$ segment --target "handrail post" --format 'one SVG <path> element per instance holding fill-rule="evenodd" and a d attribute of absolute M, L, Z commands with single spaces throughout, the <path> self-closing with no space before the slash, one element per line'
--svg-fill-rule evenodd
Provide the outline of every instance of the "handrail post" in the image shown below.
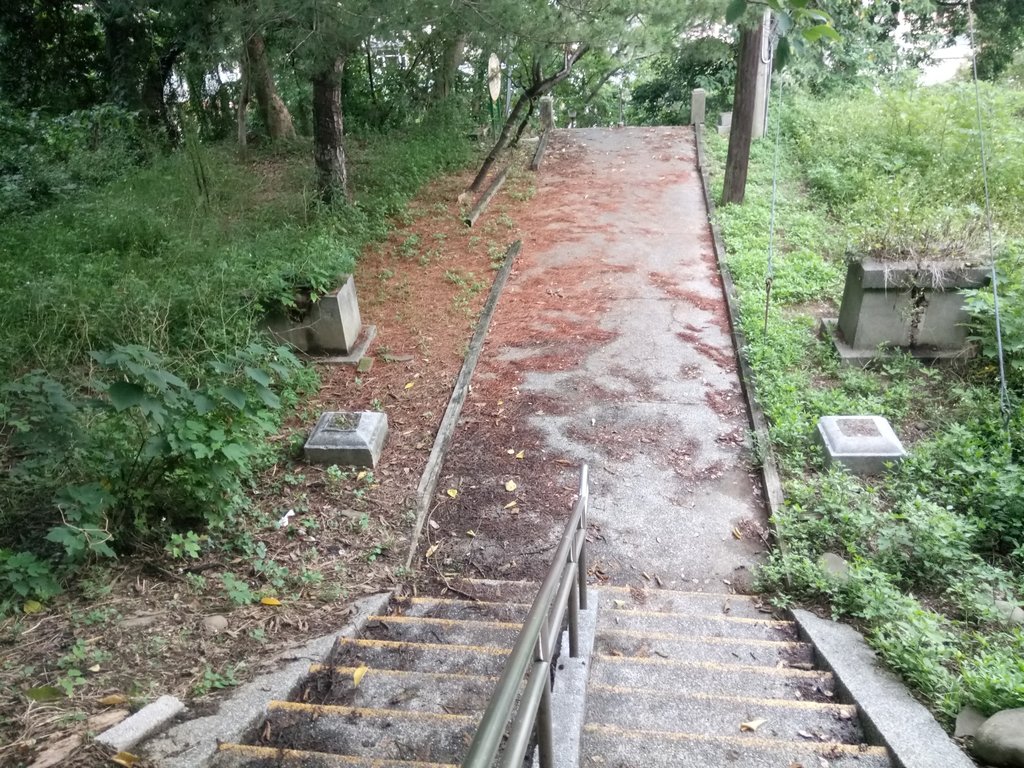
<path fill-rule="evenodd" d="M 544 685 L 538 709 L 535 727 L 538 747 L 539 763 L 540 768 L 554 768 L 554 753 L 551 692 L 550 679 L 544 681 Z"/>
<path fill-rule="evenodd" d="M 582 511 L 578 525 L 582 535 L 582 540 L 578 560 L 578 594 L 579 606 L 581 610 L 588 610 L 587 587 L 586 581 L 588 568 L 587 561 L 587 543 L 586 539 L 588 527 L 589 497 L 589 476 L 588 466 L 584 465 L 581 471 L 580 488 L 580 499 L 583 506 Z"/>
<path fill-rule="evenodd" d="M 569 648 L 569 654 L 571 658 L 579 658 L 579 622 L 580 596 L 578 582 L 574 577 L 573 585 L 570 594 L 568 614 Z"/>

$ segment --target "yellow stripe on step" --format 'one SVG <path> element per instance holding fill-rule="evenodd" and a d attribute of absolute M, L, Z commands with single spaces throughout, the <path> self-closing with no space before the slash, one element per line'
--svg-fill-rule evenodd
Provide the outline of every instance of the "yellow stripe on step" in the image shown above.
<path fill-rule="evenodd" d="M 637 630 L 610 628 L 604 628 L 599 631 L 599 635 L 618 635 L 646 640 L 677 641 L 703 644 L 708 645 L 747 645 L 782 648 L 810 648 L 808 644 L 795 641 L 784 641 L 723 637 L 687 635 L 680 635 L 668 633 L 649 632 L 645 630 Z"/>
<path fill-rule="evenodd" d="M 753 736 L 699 734 L 682 732 L 630 729 L 604 724 L 587 724 L 582 728 L 585 732 L 615 737 L 617 739 L 640 739 L 645 740 L 660 739 L 668 741 L 718 743 L 739 746 L 753 747 L 766 750 L 785 750 L 804 749 L 827 755 L 839 753 L 857 755 L 888 756 L 887 750 L 882 747 L 837 742 L 795 741 L 769 739 Z"/>
<path fill-rule="evenodd" d="M 339 637 L 336 643 L 366 647 L 376 647 L 414 650 L 418 648 L 436 650 L 466 652 L 476 652 L 493 655 L 509 655 L 510 649 L 491 646 L 482 646 L 436 643 L 424 643 L 401 641 L 379 640 L 375 639 Z"/>
<path fill-rule="evenodd" d="M 487 681 L 495 681 L 499 678 L 494 676 L 459 673 L 434 672 L 411 670 L 397 670 L 385 668 L 376 668 L 370 667 L 365 669 L 363 680 L 370 676 L 404 676 L 429 677 L 443 679 L 476 680 Z M 324 671 L 332 671 L 340 675 L 351 676 L 360 668 L 345 666 L 334 666 L 322 664 L 311 664 L 308 670 L 311 674 Z"/>
<path fill-rule="evenodd" d="M 468 715 L 405 710 L 368 708 L 284 701 L 270 701 L 267 706 L 268 710 L 279 710 L 301 712 L 319 715 L 354 716 L 358 717 L 445 721 L 450 722 L 464 722 L 471 723 L 476 721 L 476 717 Z"/>
<path fill-rule="evenodd" d="M 696 614 L 640 610 L 633 608 L 618 608 L 612 607 L 611 610 L 632 616 L 657 617 L 664 617 L 668 619 L 690 619 L 700 621 L 722 621 L 740 624 L 791 627 L 795 626 L 794 622 L 781 620 L 737 617 L 721 615 Z"/>
<path fill-rule="evenodd" d="M 804 670 L 787 667 L 773 667 L 767 666 L 712 662 L 705 662 L 668 659 L 653 657 L 619 656 L 601 653 L 593 655 L 603 663 L 621 663 L 654 665 L 672 667 L 695 668 L 734 673 L 736 672 L 753 673 L 758 675 L 816 679 L 833 677 L 831 673 L 823 670 Z"/>
<path fill-rule="evenodd" d="M 338 755 L 326 753 L 291 749 L 284 749 L 227 743 L 220 743 L 219 751 L 236 753 L 256 759 L 283 759 L 291 762 L 296 760 L 299 766 L 306 765 L 312 759 L 341 766 L 364 765 L 374 768 L 459 768 L 450 764 L 395 760 L 372 757 L 365 757 L 346 755 Z"/>
<path fill-rule="evenodd" d="M 401 606 L 405 604 L 420 605 L 430 605 L 434 604 L 449 605 L 462 605 L 491 606 L 500 607 L 513 606 L 530 607 L 531 603 L 518 603 L 478 600 L 459 599 L 436 597 L 410 597 L 408 598 L 397 598 L 396 603 Z"/>
<path fill-rule="evenodd" d="M 826 711 L 837 714 L 844 713 L 855 716 L 857 712 L 857 706 L 837 703 L 769 698 L 752 697 L 699 693 L 689 693 L 681 692 L 676 689 L 663 691 L 596 684 L 591 684 L 588 688 L 588 693 L 599 692 L 625 696 L 652 696 L 673 701 L 683 699 L 709 701 L 718 701 L 768 707 Z"/>
<path fill-rule="evenodd" d="M 377 621 L 385 624 L 389 623 L 401 623 L 412 624 L 416 623 L 435 624 L 445 626 L 460 626 L 469 625 L 485 627 L 505 628 L 518 630 L 522 625 L 521 623 L 468 619 L 467 620 L 429 617 L 414 617 L 398 615 L 372 615 L 366 621 Z"/>

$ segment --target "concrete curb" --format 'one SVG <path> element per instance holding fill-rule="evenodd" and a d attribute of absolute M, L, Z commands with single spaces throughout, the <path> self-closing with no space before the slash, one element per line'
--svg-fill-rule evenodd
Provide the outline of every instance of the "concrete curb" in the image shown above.
<path fill-rule="evenodd" d="M 771 442 L 767 419 L 757 400 L 753 390 L 754 375 L 742 351 L 747 342 L 740 326 L 736 301 L 736 289 L 725 261 L 726 251 L 720 230 L 713 220 L 715 207 L 704 147 L 703 124 L 694 125 L 697 156 L 697 169 L 700 173 L 715 256 L 722 280 L 723 292 L 728 312 L 736 357 L 740 372 L 740 381 L 747 407 L 748 417 L 757 447 L 763 454 L 760 464 L 760 473 L 769 513 L 769 520 L 784 505 L 784 495 L 780 475 Z M 785 545 L 773 525 L 772 530 L 781 550 L 785 551 Z"/>
<path fill-rule="evenodd" d="M 504 263 L 496 276 L 481 314 L 462 367 L 435 438 L 434 443 L 416 492 L 416 521 L 410 539 L 410 548 L 404 567 L 410 568 L 418 547 L 420 535 L 429 512 L 443 463 L 469 389 L 471 378 L 481 354 L 483 344 L 499 298 L 509 277 L 516 258 L 521 250 L 521 241 L 517 240 L 507 249 Z"/>
<path fill-rule="evenodd" d="M 813 644 L 817 663 L 834 674 L 839 694 L 845 702 L 857 704 L 868 742 L 885 746 L 897 768 L 975 768 L 975 764 L 947 735 L 924 706 L 912 698 L 899 678 L 882 667 L 860 633 L 846 625 L 820 618 L 805 610 L 792 610 L 792 615 L 797 624 L 802 639 Z"/>
<path fill-rule="evenodd" d="M 180 722 L 158 736 L 144 743 L 142 752 L 160 768 L 196 768 L 207 765 L 215 755 L 220 742 L 239 742 L 265 713 L 267 701 L 286 699 L 307 675 L 310 664 L 324 661 L 338 637 L 354 637 L 364 626 L 368 617 L 384 610 L 391 593 L 383 593 L 356 601 L 352 606 L 355 614 L 341 631 L 314 639 L 298 649 L 281 654 L 276 660 L 285 665 L 242 686 L 221 703 L 217 713 Z M 116 730 L 142 714 L 143 710 L 112 730 Z M 112 731 L 107 731 L 97 739 L 103 741 Z M 158 725 L 167 725 L 173 716 Z"/>

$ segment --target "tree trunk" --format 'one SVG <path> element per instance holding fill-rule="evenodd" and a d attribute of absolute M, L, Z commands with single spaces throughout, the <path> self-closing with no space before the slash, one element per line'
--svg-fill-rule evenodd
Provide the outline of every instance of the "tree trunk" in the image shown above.
<path fill-rule="evenodd" d="M 464 59 L 466 46 L 466 36 L 460 33 L 448 36 L 444 42 L 439 63 L 434 77 L 433 94 L 436 100 L 446 99 L 454 92 L 457 79 L 458 69 Z"/>
<path fill-rule="evenodd" d="M 722 204 L 742 204 L 745 194 L 753 127 L 763 25 L 741 30 L 739 57 L 734 95 L 732 120 L 724 179 Z"/>
<path fill-rule="evenodd" d="M 241 68 L 241 77 L 239 83 L 238 103 L 237 108 L 236 121 L 237 139 L 239 147 L 244 151 L 247 147 L 247 114 L 250 97 L 251 87 L 250 80 L 248 72 L 249 68 L 245 66 L 243 61 Z"/>
<path fill-rule="evenodd" d="M 479 190 L 500 153 L 507 145 L 514 128 L 521 119 L 523 111 L 527 106 L 531 106 L 535 100 L 549 91 L 568 76 L 576 62 L 589 50 L 589 46 L 583 45 L 573 51 L 565 51 L 563 69 L 546 79 L 540 78 L 539 65 L 535 65 L 531 85 L 517 100 L 505 121 L 496 143 L 484 161 L 474 180 L 468 190 L 475 193 Z"/>
<path fill-rule="evenodd" d="M 340 192 L 346 200 L 350 198 L 343 141 L 343 118 L 341 104 L 341 78 L 346 58 L 339 56 L 313 77 L 313 119 L 314 161 L 316 165 L 318 190 L 322 201 L 331 203 Z"/>
<path fill-rule="evenodd" d="M 245 42 L 245 64 L 248 70 L 247 79 L 256 98 L 261 117 L 272 141 L 295 138 L 295 131 L 290 113 L 276 91 L 275 83 L 266 52 L 265 40 L 259 32 L 249 35 Z"/>

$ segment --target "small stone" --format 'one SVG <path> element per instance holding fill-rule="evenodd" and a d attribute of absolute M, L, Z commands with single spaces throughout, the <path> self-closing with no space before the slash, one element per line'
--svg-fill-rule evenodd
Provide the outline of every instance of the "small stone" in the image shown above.
<path fill-rule="evenodd" d="M 972 707 L 965 707 L 958 715 L 956 720 L 954 736 L 958 738 L 968 736 L 974 736 L 979 728 L 986 719 L 984 715 Z"/>
<path fill-rule="evenodd" d="M 1013 603 L 1003 600 L 994 600 L 993 605 L 996 610 L 1003 618 L 1007 623 L 1024 624 L 1024 609 Z"/>
<path fill-rule="evenodd" d="M 998 712 L 986 720 L 976 731 L 973 752 L 980 760 L 998 768 L 1024 768 L 1024 707 Z"/>
<path fill-rule="evenodd" d="M 217 634 L 224 631 L 228 628 L 229 623 L 226 617 L 222 615 L 212 615 L 203 619 L 203 629 L 211 634 Z"/>
<path fill-rule="evenodd" d="M 849 581 L 849 566 L 846 560 L 838 555 L 830 552 L 822 554 L 818 560 L 818 564 L 822 571 L 832 579 L 840 583 L 845 583 Z"/>
<path fill-rule="evenodd" d="M 366 373 L 370 371 L 374 365 L 375 359 L 368 356 L 361 358 L 357 366 L 357 373 Z"/>

